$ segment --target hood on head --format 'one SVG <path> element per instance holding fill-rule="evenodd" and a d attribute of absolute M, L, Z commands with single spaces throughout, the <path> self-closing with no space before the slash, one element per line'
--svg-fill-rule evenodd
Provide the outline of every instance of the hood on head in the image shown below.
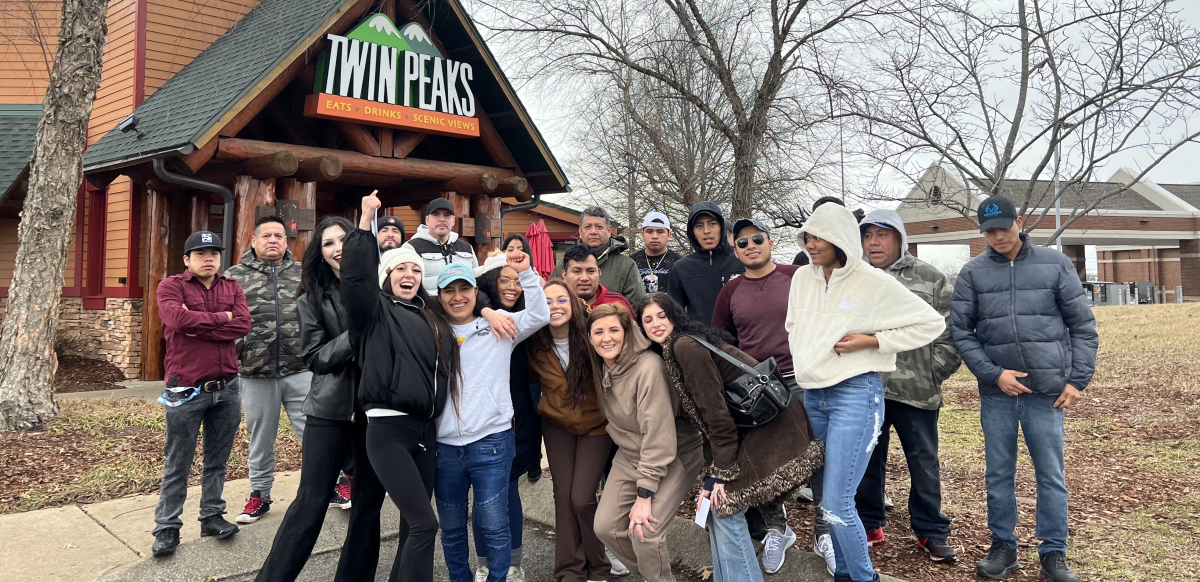
<path fill-rule="evenodd" d="M 419 238 L 440 244 L 436 238 L 429 231 L 428 227 L 425 225 L 420 225 L 412 238 Z M 452 230 L 448 233 L 446 244 L 451 244 L 458 240 L 458 233 Z"/>
<path fill-rule="evenodd" d="M 866 215 L 860 224 L 860 233 L 864 232 L 868 226 L 874 223 L 884 224 L 898 231 L 901 241 L 901 258 L 907 254 L 908 246 L 907 236 L 903 220 L 894 210 L 884 209 L 872 211 Z"/>
<path fill-rule="evenodd" d="M 863 262 L 863 250 L 858 222 L 855 218 L 851 210 L 837 204 L 823 204 L 812 213 L 800 229 L 800 235 L 808 233 L 825 240 L 842 250 L 846 257 L 846 268 Z"/>
<path fill-rule="evenodd" d="M 702 214 L 707 214 L 716 217 L 721 224 L 722 231 L 718 245 L 714 250 L 720 252 L 729 250 L 729 246 L 723 232 L 728 230 L 728 225 L 719 206 L 715 203 L 711 201 L 703 201 L 693 206 L 689 213 L 687 224 L 687 233 L 688 239 L 695 252 L 703 252 L 704 250 L 694 236 L 693 229 L 698 217 Z"/>

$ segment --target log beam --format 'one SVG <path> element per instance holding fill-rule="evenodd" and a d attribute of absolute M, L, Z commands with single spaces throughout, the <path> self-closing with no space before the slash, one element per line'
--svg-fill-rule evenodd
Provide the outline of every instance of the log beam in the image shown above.
<path fill-rule="evenodd" d="M 527 180 L 523 177 L 519 176 L 513 176 L 500 180 L 497 188 L 494 193 L 496 197 L 514 197 L 519 198 L 529 191 Z"/>
<path fill-rule="evenodd" d="M 427 134 L 416 132 L 397 132 L 394 136 L 394 144 L 392 157 L 399 158 L 407 158 L 410 153 L 421 143 Z"/>
<path fill-rule="evenodd" d="M 360 125 L 344 122 L 336 122 L 336 126 L 339 132 L 351 145 L 357 152 L 367 155 L 376 157 L 380 156 L 380 144 L 368 129 Z"/>
<path fill-rule="evenodd" d="M 289 151 L 301 159 L 324 156 L 333 156 L 340 159 L 344 175 L 349 174 L 369 175 L 396 180 L 409 179 L 445 182 L 461 176 L 478 175 L 490 172 L 500 178 L 507 178 L 515 175 L 512 170 L 478 165 L 415 159 L 378 158 L 348 151 L 232 138 L 221 138 L 216 158 L 223 160 L 244 160 L 280 151 Z"/>
<path fill-rule="evenodd" d="M 295 178 L 301 182 L 333 181 L 338 179 L 342 173 L 341 161 L 337 157 L 331 156 L 319 156 L 321 157 L 307 158 L 299 161 L 298 169 L 295 173 Z"/>
<path fill-rule="evenodd" d="M 388 157 L 392 157 L 394 152 L 393 137 L 393 130 L 390 128 L 377 127 L 375 130 L 375 135 L 378 142 L 381 156 Z"/>
<path fill-rule="evenodd" d="M 244 162 L 241 167 L 242 173 L 249 175 L 256 179 L 261 180 L 291 176 L 298 170 L 299 160 L 295 154 L 287 151 L 280 151 L 252 158 Z"/>
<path fill-rule="evenodd" d="M 486 172 L 482 174 L 463 176 L 452 179 L 446 182 L 442 188 L 446 191 L 451 191 L 466 195 L 490 193 L 495 191 L 499 182 L 498 178 L 494 173 Z"/>

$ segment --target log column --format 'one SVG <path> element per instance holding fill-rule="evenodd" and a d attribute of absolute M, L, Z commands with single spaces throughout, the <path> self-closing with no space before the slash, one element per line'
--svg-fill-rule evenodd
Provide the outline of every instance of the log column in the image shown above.
<path fill-rule="evenodd" d="M 165 341 L 161 319 L 157 303 L 157 286 L 167 275 L 170 246 L 170 205 L 167 195 L 157 190 L 147 189 L 147 208 L 149 220 L 148 229 L 146 233 L 148 250 L 147 273 L 147 284 L 144 290 L 142 329 L 143 346 L 142 363 L 142 380 L 162 380 L 164 373 Z"/>
<path fill-rule="evenodd" d="M 481 257 L 481 264 L 486 256 L 500 246 L 502 233 L 498 231 L 499 219 L 500 198 L 491 197 L 486 195 L 478 195 L 473 197 L 473 210 L 472 214 L 476 216 L 480 213 L 486 213 L 490 215 L 491 221 L 491 229 L 489 243 L 477 243 L 472 240 L 477 256 Z M 476 221 L 476 229 L 481 228 L 480 224 Z"/>
<path fill-rule="evenodd" d="M 211 194 L 204 192 L 194 194 L 190 197 L 189 206 L 189 225 L 188 234 L 209 229 L 209 219 L 211 204 Z"/>
<path fill-rule="evenodd" d="M 279 179 L 278 190 L 278 200 L 293 200 L 298 201 L 300 210 L 315 209 L 316 201 L 316 182 L 302 182 L 289 178 Z M 300 261 L 303 257 L 306 249 L 312 238 L 314 231 L 298 231 L 297 236 L 290 239 L 288 244 L 294 260 Z"/>
<path fill-rule="evenodd" d="M 235 243 L 232 249 L 234 253 L 229 264 L 238 264 L 243 251 L 248 247 L 253 236 L 254 224 L 256 220 L 256 207 L 261 206 L 274 206 L 276 198 L 276 183 L 274 179 L 259 180 L 247 175 L 238 175 L 235 180 L 234 194 L 236 202 Z M 230 249 L 230 244 L 226 242 L 226 248 Z"/>

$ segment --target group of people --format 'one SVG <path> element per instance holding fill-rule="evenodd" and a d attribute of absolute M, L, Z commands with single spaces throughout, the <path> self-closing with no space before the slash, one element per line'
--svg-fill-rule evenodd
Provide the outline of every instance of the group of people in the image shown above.
<path fill-rule="evenodd" d="M 754 218 L 727 221 L 718 205 L 703 201 L 690 210 L 685 233 L 694 252 L 683 257 L 670 249 L 673 228 L 666 214 L 651 211 L 642 222 L 643 249 L 628 256 L 602 208 L 583 210 L 577 243 L 566 250 L 546 281 L 533 268 L 528 240 L 513 234 L 483 263 L 456 233 L 453 207 L 443 198 L 429 203 L 417 233 L 407 243 L 402 221 L 378 214 L 380 202 L 374 195 L 363 197 L 359 223 L 329 216 L 317 226 L 301 264 L 292 260 L 279 219 L 261 218 L 239 265 L 219 273 L 222 240 L 211 232 L 193 233 L 184 244 L 186 272 L 163 280 L 157 296 L 167 341 L 167 454 L 152 553 L 160 557 L 176 551 L 187 478 L 201 425 L 205 432 L 201 532 L 224 540 L 238 529 L 222 517 L 225 464 L 244 408 L 250 437 L 251 496 L 237 522 L 250 524 L 268 511 L 281 404 L 302 442 L 301 483 L 256 580 L 294 580 L 309 559 L 330 503 L 350 509 L 336 580 L 373 580 L 379 553 L 381 506 L 389 495 L 403 516 L 390 580 L 431 581 L 437 532 L 452 582 L 523 581 L 520 477 L 539 478 L 543 442 L 555 502 L 555 579 L 566 582 L 602 581 L 633 572 L 652 582 L 674 581 L 665 534 L 683 501 L 693 502 L 710 538 L 715 581 L 754 581 L 782 569 L 786 550 L 796 542 L 783 504 L 803 489 L 813 498 L 814 548 L 837 581 L 878 581 L 868 549 L 885 541 L 885 467 L 891 428 L 897 431 L 911 475 L 908 509 L 918 546 L 935 562 L 955 562 L 949 519 L 942 513 L 937 427 L 943 383 L 964 361 L 980 383 L 991 547 L 977 574 L 998 579 L 1018 569 L 1015 484 L 1018 426 L 1022 431 L 1036 471 L 1041 574 L 1054 582 L 1078 580 L 1066 562 L 1067 523 L 1062 410 L 1076 403 L 1091 377 L 1098 343 L 1091 311 L 1072 263 L 1062 253 L 1031 244 L 1011 203 L 1001 195 L 986 199 L 976 212 L 988 250 L 965 266 L 952 287 L 944 274 L 910 253 L 902 218 L 888 209 L 857 216 L 835 198 L 821 198 L 800 230 L 804 266 L 775 264 L 771 228 Z M 748 421 L 730 386 L 742 386 L 780 385 L 771 414 Z"/>

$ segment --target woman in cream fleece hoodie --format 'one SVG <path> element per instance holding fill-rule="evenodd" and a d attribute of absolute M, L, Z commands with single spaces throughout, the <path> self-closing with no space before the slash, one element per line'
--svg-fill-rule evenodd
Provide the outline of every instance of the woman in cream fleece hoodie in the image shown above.
<path fill-rule="evenodd" d="M 923 346 L 935 340 L 945 327 L 945 320 L 931 307 L 888 274 L 864 262 L 858 225 L 851 211 L 835 203 L 819 206 L 800 230 L 811 264 L 800 268 L 792 278 L 786 324 L 798 384 L 805 389 L 805 404 L 816 438 L 826 441 L 822 509 L 831 529 L 837 564 L 834 580 L 860 582 L 879 580 L 871 564 L 866 536 L 853 501 L 878 436 L 883 417 L 884 401 L 879 373 L 895 371 L 895 354 Z"/>
<path fill-rule="evenodd" d="M 595 533 L 608 549 L 635 574 L 639 573 L 649 582 L 674 582 L 665 534 L 683 499 L 689 495 L 703 464 L 702 438 L 686 421 L 676 422 L 678 406 L 660 356 L 650 349 L 650 342 L 632 322 L 631 315 L 622 304 L 606 304 L 592 310 L 589 316 L 589 337 L 596 356 L 593 367 L 597 374 L 599 392 L 608 423 L 607 431 L 618 448 L 594 520 Z"/>

